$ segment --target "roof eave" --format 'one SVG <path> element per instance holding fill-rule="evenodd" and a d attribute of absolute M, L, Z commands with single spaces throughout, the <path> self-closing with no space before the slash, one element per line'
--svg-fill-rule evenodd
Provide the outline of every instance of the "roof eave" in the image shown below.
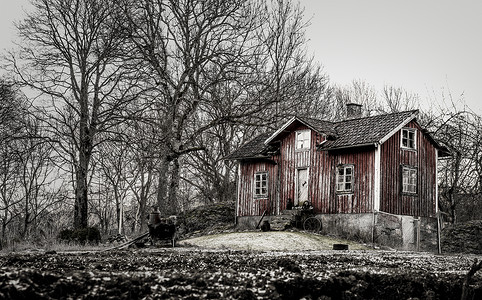
<path fill-rule="evenodd" d="M 416 110 L 408 117 L 395 128 L 386 135 L 377 143 L 382 144 L 385 142 L 392 136 L 417 117 L 418 113 L 418 110 Z"/>
<path fill-rule="evenodd" d="M 292 124 L 296 121 L 298 121 L 312 130 L 319 133 L 322 133 L 311 125 L 302 119 L 296 116 L 294 116 L 289 120 L 280 128 L 275 132 L 266 140 L 264 142 L 265 146 L 266 145 L 273 141 L 277 136 L 283 132 Z M 330 132 L 325 135 L 330 135 L 332 136 L 336 134 L 331 132 Z"/>
<path fill-rule="evenodd" d="M 372 146 L 375 147 L 379 144 L 376 142 L 370 142 L 372 143 L 368 143 L 353 145 L 336 147 L 332 147 L 328 148 L 320 149 L 320 151 L 328 151 L 343 150 L 355 148 L 366 147 Z"/>

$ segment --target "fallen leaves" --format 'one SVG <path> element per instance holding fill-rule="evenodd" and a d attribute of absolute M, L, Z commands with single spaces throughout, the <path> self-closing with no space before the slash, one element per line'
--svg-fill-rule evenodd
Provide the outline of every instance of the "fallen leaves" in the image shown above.
<path fill-rule="evenodd" d="M 17 254 L 0 257 L 0 298 L 31 298 L 46 299 L 67 298 L 166 299 L 172 298 L 195 299 L 262 299 L 321 298 L 325 297 L 350 299 L 381 298 L 406 299 L 411 297 L 448 299 L 459 298 L 464 277 L 475 257 L 434 255 L 425 253 L 369 251 L 327 251 L 269 252 L 214 250 L 200 250 L 193 248 L 162 248 L 130 251 L 80 253 L 32 254 L 23 255 Z M 482 297 L 482 275 L 475 274 L 470 292 L 474 298 Z"/>

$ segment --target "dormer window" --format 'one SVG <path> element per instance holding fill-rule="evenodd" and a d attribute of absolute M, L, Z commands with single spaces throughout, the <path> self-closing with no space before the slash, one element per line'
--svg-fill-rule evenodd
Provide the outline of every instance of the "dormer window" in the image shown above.
<path fill-rule="evenodd" d="M 296 145 L 295 149 L 299 151 L 308 150 L 310 149 L 311 139 L 311 131 L 309 130 L 300 130 L 302 131 L 297 131 L 295 132 L 296 136 Z"/>
<path fill-rule="evenodd" d="M 415 150 L 416 148 L 416 129 L 410 128 L 403 128 L 402 131 L 401 140 L 401 144 L 402 148 Z"/>

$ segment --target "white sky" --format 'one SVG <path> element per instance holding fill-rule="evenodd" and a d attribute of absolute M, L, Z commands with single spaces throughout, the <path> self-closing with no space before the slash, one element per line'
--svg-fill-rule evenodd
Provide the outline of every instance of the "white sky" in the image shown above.
<path fill-rule="evenodd" d="M 429 99 L 440 98 L 441 92 L 450 90 L 455 101 L 461 99 L 477 113 L 482 114 L 482 28 L 482 0 L 299 0 L 306 9 L 304 15 L 312 21 L 307 33 L 309 39 L 308 50 L 323 65 L 333 84 L 348 84 L 355 79 L 360 79 L 380 90 L 385 84 L 403 88 L 408 91 L 418 93 L 424 102 L 421 107 L 428 106 Z M 0 0 L 0 51 L 13 46 L 11 41 L 16 37 L 12 21 L 22 19 L 23 9 L 29 7 L 27 0 Z"/>
<path fill-rule="evenodd" d="M 435 94 L 439 100 L 442 92 L 450 90 L 454 100 L 463 99 L 466 104 L 477 113 L 482 114 L 482 1 L 477 0 L 327 0 L 301 0 L 301 4 L 305 6 L 305 16 L 311 19 L 311 25 L 308 30 L 309 50 L 324 67 L 332 82 L 344 85 L 355 79 L 361 79 L 380 90 L 385 84 L 403 88 L 408 91 L 418 93 L 423 101 L 422 107 L 427 107 L 430 99 L 434 99 Z"/>

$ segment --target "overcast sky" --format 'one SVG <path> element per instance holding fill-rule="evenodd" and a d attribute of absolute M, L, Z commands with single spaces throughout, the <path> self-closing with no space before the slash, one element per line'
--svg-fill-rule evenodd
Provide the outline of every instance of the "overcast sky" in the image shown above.
<path fill-rule="evenodd" d="M 428 99 L 433 99 L 434 92 L 438 96 L 444 91 L 450 90 L 454 99 L 460 99 L 462 94 L 467 105 L 480 114 L 482 110 L 482 0 L 403 0 L 398 1 L 380 0 L 302 0 L 307 18 L 311 17 L 311 25 L 308 30 L 309 49 L 324 67 L 332 82 L 348 85 L 353 79 L 361 79 L 381 90 L 386 83 L 420 94 L 424 107 L 428 104 Z"/>
<path fill-rule="evenodd" d="M 462 98 L 469 107 L 482 115 L 482 0 L 304 0 L 300 3 L 306 7 L 305 16 L 312 20 L 307 32 L 309 40 L 308 49 L 323 66 L 333 83 L 347 84 L 356 79 L 361 79 L 381 90 L 384 84 L 400 87 L 419 94 L 424 102 L 421 106 L 426 107 L 429 100 L 449 89 L 455 101 Z M 28 7 L 28 0 L 0 0 L 2 4 L 0 12 L 0 50 L 11 47 L 11 40 L 15 38 L 12 20 L 19 20 L 23 14 L 22 7 Z"/>

